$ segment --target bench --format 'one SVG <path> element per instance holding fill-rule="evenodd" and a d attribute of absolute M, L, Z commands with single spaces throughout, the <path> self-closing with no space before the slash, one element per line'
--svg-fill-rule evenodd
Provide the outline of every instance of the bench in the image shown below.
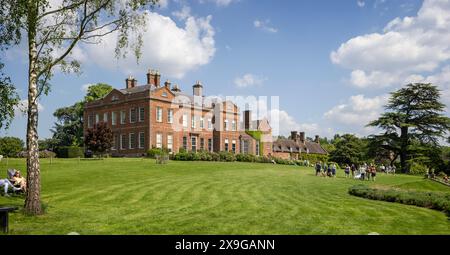
<path fill-rule="evenodd" d="M 18 209 L 18 207 L 0 207 L 0 225 L 1 229 L 4 233 L 8 233 L 8 222 L 9 216 L 8 218 L 8 213 L 14 211 Z"/>

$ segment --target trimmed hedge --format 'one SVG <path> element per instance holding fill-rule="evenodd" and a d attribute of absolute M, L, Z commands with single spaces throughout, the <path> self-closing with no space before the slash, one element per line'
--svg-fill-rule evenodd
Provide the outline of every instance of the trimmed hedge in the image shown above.
<path fill-rule="evenodd" d="M 385 190 L 370 188 L 362 184 L 350 187 L 349 194 L 360 197 L 377 200 L 400 203 L 409 205 L 413 205 L 437 210 L 442 211 L 446 213 L 450 216 L 450 194 L 436 193 L 428 192 L 406 191 L 390 189 L 389 190 Z"/>
<path fill-rule="evenodd" d="M 275 157 L 270 158 L 265 156 L 258 156 L 250 154 L 235 154 L 231 152 L 227 152 L 223 151 L 218 153 L 214 152 L 203 151 L 193 152 L 188 152 L 183 150 L 178 153 L 172 156 L 172 160 L 185 161 L 210 161 L 233 162 L 237 161 L 240 162 L 244 162 L 267 163 L 273 163 L 272 160 L 274 160 L 276 164 L 297 165 L 302 165 L 304 162 L 290 160 L 286 160 L 278 158 L 273 158 Z"/>
<path fill-rule="evenodd" d="M 57 148 L 56 153 L 57 157 L 60 158 L 75 158 L 79 157 L 83 158 L 84 156 L 84 148 L 82 147 L 69 146 L 65 147 L 61 147 Z"/>

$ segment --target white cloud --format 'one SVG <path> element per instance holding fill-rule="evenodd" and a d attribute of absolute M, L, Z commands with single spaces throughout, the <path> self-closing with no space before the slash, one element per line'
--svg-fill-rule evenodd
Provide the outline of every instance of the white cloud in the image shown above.
<path fill-rule="evenodd" d="M 232 3 L 241 1 L 239 0 L 199 0 L 199 3 L 203 3 L 210 2 L 214 3 L 218 6 L 223 7 L 225 7 L 231 4 Z"/>
<path fill-rule="evenodd" d="M 441 97 L 442 101 L 448 105 L 446 106 L 450 106 L 450 65 L 447 65 L 442 68 L 438 73 L 426 77 L 418 76 L 417 76 L 411 79 L 411 82 L 418 82 L 431 83 L 437 86 L 441 91 Z"/>
<path fill-rule="evenodd" d="M 179 13 L 178 17 L 184 18 L 184 27 L 178 27 L 176 23 L 170 18 L 153 12 L 148 12 L 146 19 L 147 25 L 143 37 L 142 57 L 138 65 L 132 53 L 127 55 L 127 58 L 116 60 L 114 50 L 117 39 L 117 34 L 110 34 L 104 37 L 100 44 L 92 45 L 85 45 L 84 48 L 90 57 L 90 61 L 105 68 L 119 70 L 127 75 L 132 74 L 141 75 L 150 67 L 159 69 L 162 74 L 175 78 L 182 78 L 186 73 L 210 62 L 216 51 L 214 38 L 215 32 L 211 24 L 212 16 L 202 17 L 198 18 L 190 15 L 187 11 Z"/>
<path fill-rule="evenodd" d="M 294 117 L 290 116 L 286 111 L 277 109 L 272 109 L 267 114 L 270 124 L 272 128 L 272 134 L 275 136 L 280 135 L 289 136 L 291 131 L 296 131 L 305 132 L 306 136 L 312 137 L 316 135 L 325 136 L 331 136 L 335 133 L 331 130 L 333 129 L 328 129 L 322 128 L 319 124 L 315 123 L 300 123 L 296 121 Z"/>
<path fill-rule="evenodd" d="M 278 29 L 271 26 L 270 25 L 270 20 L 260 21 L 262 20 L 255 20 L 253 23 L 254 27 L 258 28 L 271 33 L 275 33 L 278 32 Z"/>
<path fill-rule="evenodd" d="M 384 106 L 387 102 L 389 97 L 388 95 L 377 96 L 373 98 L 368 98 L 363 95 L 358 95 L 352 96 L 348 99 L 348 102 L 335 106 L 324 114 L 325 119 L 329 120 L 333 123 L 342 124 L 357 130 L 358 129 L 363 127 L 373 120 L 377 119 L 384 110 Z"/>
<path fill-rule="evenodd" d="M 450 5 L 450 0 L 425 0 L 417 15 L 413 17 L 396 18 L 387 24 L 382 33 L 373 33 L 355 37 L 342 44 L 338 49 L 329 55 L 333 63 L 352 70 L 350 81 L 352 85 L 363 88 L 368 87 L 376 87 L 399 86 L 407 80 L 418 76 L 426 72 L 435 72 L 443 64 L 450 60 Z M 385 1 L 377 1 L 377 6 Z"/>
<path fill-rule="evenodd" d="M 20 100 L 18 104 L 15 108 L 15 115 L 17 116 L 22 115 L 26 115 L 28 110 L 28 100 L 26 99 L 22 99 L 24 100 Z M 38 102 L 38 112 L 40 112 L 44 111 L 44 106 Z"/>
<path fill-rule="evenodd" d="M 181 10 L 179 11 L 172 12 L 172 15 L 176 17 L 180 20 L 185 20 L 191 16 L 191 8 L 188 6 L 183 6 Z"/>
<path fill-rule="evenodd" d="M 240 77 L 235 78 L 234 83 L 237 87 L 242 88 L 244 88 L 256 86 L 261 86 L 267 79 L 267 78 L 260 76 L 248 73 Z"/>
<path fill-rule="evenodd" d="M 365 2 L 361 0 L 357 0 L 357 5 L 362 8 L 363 7 L 365 6 Z"/>
<path fill-rule="evenodd" d="M 159 1 L 158 3 L 160 8 L 164 9 L 168 7 L 169 1 L 170 0 L 159 0 Z"/>

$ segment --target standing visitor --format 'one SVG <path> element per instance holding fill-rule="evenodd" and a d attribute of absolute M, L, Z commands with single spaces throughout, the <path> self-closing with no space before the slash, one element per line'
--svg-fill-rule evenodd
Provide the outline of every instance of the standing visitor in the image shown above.
<path fill-rule="evenodd" d="M 360 170 L 360 179 L 364 181 L 365 179 L 366 169 L 365 165 L 361 165 Z"/>
<path fill-rule="evenodd" d="M 356 167 L 355 164 L 352 164 L 351 166 L 352 178 L 356 177 L 355 176 Z"/>
<path fill-rule="evenodd" d="M 321 162 L 317 162 L 315 168 L 316 172 L 316 176 L 320 175 L 321 170 L 322 166 L 321 168 Z"/>
<path fill-rule="evenodd" d="M 375 165 L 372 169 L 371 173 L 372 177 L 372 181 L 375 181 L 376 177 L 376 169 Z"/>
<path fill-rule="evenodd" d="M 332 176 L 332 177 L 336 177 L 336 165 L 334 162 L 332 165 L 332 174 L 331 172 Z"/>
<path fill-rule="evenodd" d="M 395 176 L 396 170 L 396 168 L 394 164 L 392 167 L 392 172 Z"/>
<path fill-rule="evenodd" d="M 349 176 L 350 170 L 350 166 L 347 164 L 344 171 L 345 173 L 345 177 L 348 178 Z M 353 172 L 352 170 L 352 174 L 353 176 Z"/>
<path fill-rule="evenodd" d="M 384 164 L 381 164 L 380 169 L 381 172 L 385 172 L 386 169 L 385 168 Z"/>

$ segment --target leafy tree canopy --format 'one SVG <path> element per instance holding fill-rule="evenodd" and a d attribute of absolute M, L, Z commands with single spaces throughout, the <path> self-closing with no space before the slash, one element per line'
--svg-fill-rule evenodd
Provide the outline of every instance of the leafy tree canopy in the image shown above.
<path fill-rule="evenodd" d="M 17 154 L 23 150 L 24 148 L 24 143 L 21 139 L 14 137 L 0 137 L 0 155 L 11 157 L 17 157 Z"/>
<path fill-rule="evenodd" d="M 408 172 L 408 166 L 407 162 L 413 155 L 414 150 L 412 146 L 412 141 L 416 141 L 421 145 L 426 145 L 439 146 L 439 139 L 443 138 L 450 129 L 450 118 L 444 116 L 445 105 L 440 102 L 440 92 L 437 87 L 431 84 L 416 83 L 406 85 L 405 87 L 392 93 L 388 103 L 385 107 L 386 111 L 376 120 L 369 123 L 368 126 L 373 126 L 384 130 L 384 133 L 371 137 L 372 141 L 372 145 L 377 145 L 384 150 L 394 154 L 394 157 L 400 156 L 401 166 L 402 172 Z M 417 149 L 417 144 L 413 147 Z"/>

